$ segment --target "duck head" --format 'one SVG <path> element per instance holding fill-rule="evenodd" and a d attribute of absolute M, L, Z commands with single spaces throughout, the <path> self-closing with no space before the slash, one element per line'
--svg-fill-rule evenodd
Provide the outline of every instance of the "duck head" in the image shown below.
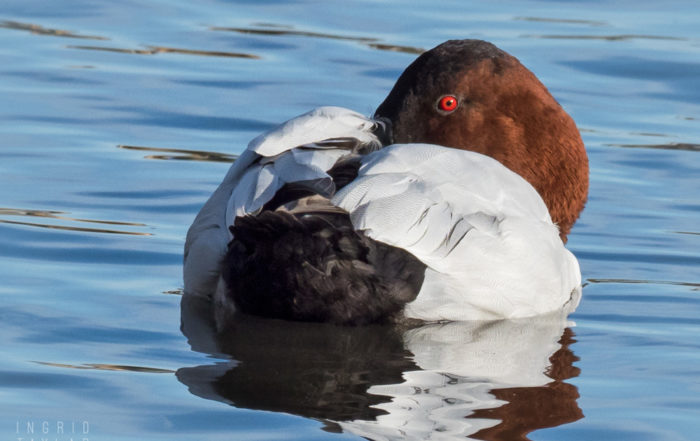
<path fill-rule="evenodd" d="M 421 55 L 404 71 L 385 100 L 376 110 L 375 117 L 390 120 L 393 143 L 429 143 L 478 152 L 492 157 L 523 177 L 537 190 L 547 205 L 552 219 L 559 226 L 561 239 L 566 242 L 566 237 L 586 202 L 588 190 L 588 160 L 580 134 L 574 122 L 537 78 L 515 58 L 490 43 L 479 40 L 450 40 Z"/>

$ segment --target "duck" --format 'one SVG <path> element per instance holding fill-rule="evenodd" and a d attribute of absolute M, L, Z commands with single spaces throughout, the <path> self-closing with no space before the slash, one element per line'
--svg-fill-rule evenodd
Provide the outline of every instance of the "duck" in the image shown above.
<path fill-rule="evenodd" d="M 187 234 L 184 253 L 184 297 L 210 301 L 217 327 L 224 328 L 241 313 L 278 319 L 357 325 L 414 320 L 426 322 L 516 319 L 575 309 L 581 296 L 581 271 L 576 257 L 565 247 L 568 235 L 584 207 L 588 193 L 588 157 L 577 125 L 536 76 L 513 56 L 484 40 L 449 40 L 418 56 L 405 70 L 371 117 L 340 107 L 319 107 L 285 122 L 250 141 L 196 217 Z"/>

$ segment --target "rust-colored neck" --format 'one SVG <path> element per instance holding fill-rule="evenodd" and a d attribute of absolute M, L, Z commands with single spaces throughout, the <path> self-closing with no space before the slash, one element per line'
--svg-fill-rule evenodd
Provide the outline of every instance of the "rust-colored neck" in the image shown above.
<path fill-rule="evenodd" d="M 588 160 L 580 134 L 573 120 L 561 107 L 537 78 L 516 59 L 485 42 L 465 41 L 467 45 L 477 47 L 480 53 L 469 47 L 467 55 L 472 57 L 453 69 L 440 69 L 446 62 L 440 51 L 441 47 L 418 58 L 404 73 L 391 93 L 377 111 L 377 116 L 387 116 L 393 123 L 394 143 L 423 142 L 474 151 L 493 157 L 523 177 L 535 187 L 548 207 L 552 220 L 560 227 L 560 237 L 564 240 L 585 205 L 588 191 Z M 435 101 L 439 96 L 447 93 L 456 95 L 460 102 L 456 111 L 446 115 L 435 111 Z M 460 43 L 448 42 L 443 46 Z"/>
<path fill-rule="evenodd" d="M 560 235 L 564 241 L 585 205 L 588 191 L 588 160 L 580 134 L 572 118 L 567 114 L 535 76 L 512 57 L 508 61 L 512 66 L 499 75 L 492 75 L 493 68 L 489 59 L 477 66 L 468 86 L 474 95 L 482 95 L 474 101 L 480 103 L 472 107 L 465 105 L 465 122 L 458 131 L 443 132 L 444 138 L 441 143 L 479 152 L 491 156 L 522 176 L 535 187 L 545 202 L 553 220 L 560 227 Z M 469 140 L 467 145 L 461 144 L 458 140 Z M 479 88 L 480 84 L 489 84 L 488 88 Z"/>

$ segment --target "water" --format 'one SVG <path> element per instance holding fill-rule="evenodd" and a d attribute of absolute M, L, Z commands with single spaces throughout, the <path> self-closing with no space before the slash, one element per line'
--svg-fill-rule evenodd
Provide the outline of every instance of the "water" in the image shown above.
<path fill-rule="evenodd" d="M 0 311 L 0 438 L 111 440 L 162 439 L 191 440 L 457 439 L 520 440 L 695 440 L 700 426 L 700 72 L 700 8 L 695 1 L 640 2 L 428 2 L 204 1 L 165 0 L 133 1 L 78 0 L 55 2 L 4 0 L 0 6 Z M 191 309 L 184 314 L 186 336 L 180 331 L 181 254 L 186 228 L 235 155 L 260 131 L 318 105 L 340 105 L 370 114 L 415 54 L 447 38 L 487 38 L 518 57 L 538 75 L 579 124 L 591 159 L 591 188 L 588 206 L 570 236 L 569 247 L 580 258 L 585 285 L 581 306 L 567 321 L 554 317 L 523 323 L 437 325 L 409 331 L 385 328 L 349 329 L 258 321 L 240 323 L 236 334 L 216 340 Z"/>

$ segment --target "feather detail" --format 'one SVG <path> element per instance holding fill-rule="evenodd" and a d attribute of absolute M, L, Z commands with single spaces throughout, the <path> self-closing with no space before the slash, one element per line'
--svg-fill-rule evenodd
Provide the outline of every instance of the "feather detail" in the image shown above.
<path fill-rule="evenodd" d="M 390 146 L 365 157 L 357 178 L 334 196 L 331 202 L 349 212 L 353 226 L 373 239 L 408 251 L 428 266 L 423 286 L 416 300 L 406 306 L 406 316 L 427 320 L 497 319 L 532 316 L 556 310 L 570 297 L 573 289 L 581 284 L 577 261 L 565 248 L 542 200 L 529 183 L 491 158 L 475 153 L 430 145 L 408 144 Z"/>
<path fill-rule="evenodd" d="M 321 107 L 290 120 L 255 138 L 231 167 L 222 182 L 202 208 L 188 231 L 185 246 L 183 274 L 186 292 L 203 297 L 211 297 L 216 288 L 221 270 L 221 263 L 232 236 L 229 229 L 237 217 L 258 212 L 265 206 L 286 183 L 303 183 L 320 194 L 331 195 L 335 190 L 332 179 L 326 172 L 341 158 L 347 155 L 367 152 L 381 148 L 381 143 L 377 134 L 384 130 L 384 124 L 365 117 L 356 112 L 338 107 Z"/>

